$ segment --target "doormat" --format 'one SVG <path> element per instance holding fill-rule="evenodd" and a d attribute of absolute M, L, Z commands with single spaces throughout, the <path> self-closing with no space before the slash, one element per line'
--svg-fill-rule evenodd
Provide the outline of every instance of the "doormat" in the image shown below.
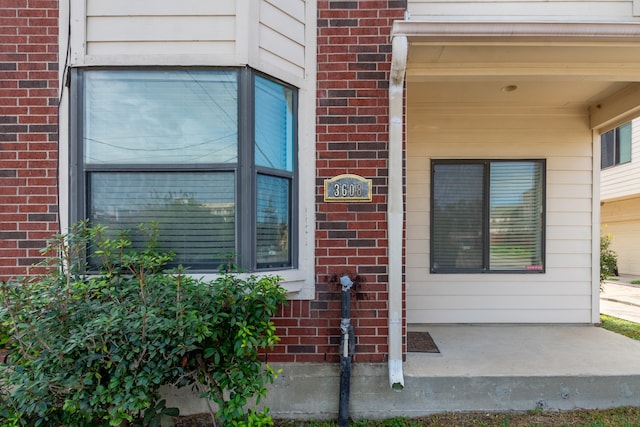
<path fill-rule="evenodd" d="M 407 351 L 410 352 L 436 353 L 440 353 L 439 349 L 428 332 L 415 332 L 407 332 Z"/>

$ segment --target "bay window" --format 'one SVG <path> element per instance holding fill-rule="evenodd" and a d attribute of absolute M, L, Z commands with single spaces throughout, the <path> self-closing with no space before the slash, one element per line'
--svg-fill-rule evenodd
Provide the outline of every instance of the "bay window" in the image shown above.
<path fill-rule="evenodd" d="M 75 110 L 72 116 L 72 220 L 89 219 L 91 224 L 106 224 L 110 230 L 131 230 L 134 245 L 144 246 L 143 236 L 136 231 L 139 224 L 157 223 L 161 248 L 175 253 L 175 262 L 199 270 L 215 271 L 230 256 L 244 271 L 295 268 L 297 176 L 296 154 L 297 96 L 295 89 L 248 69 L 142 69 L 122 68 L 118 69 L 76 69 L 73 74 Z"/>

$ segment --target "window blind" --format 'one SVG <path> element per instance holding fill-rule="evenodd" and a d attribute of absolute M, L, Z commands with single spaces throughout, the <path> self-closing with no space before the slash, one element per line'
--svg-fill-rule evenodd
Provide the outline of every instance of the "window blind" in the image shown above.
<path fill-rule="evenodd" d="M 489 231 L 489 270 L 542 270 L 541 248 L 542 244 L 541 238 L 542 216 L 542 174 L 540 162 L 492 162 L 490 166 L 490 208 Z"/>
<path fill-rule="evenodd" d="M 482 244 L 483 238 L 483 181 L 484 169 L 482 164 L 435 164 L 433 172 L 433 237 L 432 266 L 435 271 L 478 269 L 482 268 L 483 260 Z"/>
<path fill-rule="evenodd" d="M 235 253 L 235 213 L 234 186 L 234 173 L 223 172 L 91 172 L 89 176 L 90 188 L 90 216 L 92 224 L 99 223 L 109 227 L 112 231 L 126 229 L 130 230 L 134 247 L 142 249 L 146 246 L 146 237 L 137 230 L 140 224 L 149 225 L 153 222 L 157 222 L 160 249 L 173 251 L 176 255 L 174 264 L 188 264 L 194 267 L 216 269 L 228 253 Z"/>

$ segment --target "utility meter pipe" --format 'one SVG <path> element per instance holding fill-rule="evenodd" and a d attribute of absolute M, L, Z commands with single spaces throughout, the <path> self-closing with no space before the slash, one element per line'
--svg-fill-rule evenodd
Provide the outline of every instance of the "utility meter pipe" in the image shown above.
<path fill-rule="evenodd" d="M 338 427 L 348 427 L 349 409 L 350 381 L 351 373 L 351 361 L 355 348 L 354 333 L 354 329 L 350 322 L 350 318 L 351 288 L 353 283 L 348 276 L 344 275 L 339 279 L 342 287 L 341 298 L 341 338 L 340 351 L 341 355 L 340 360 L 340 389 L 339 404 Z"/>

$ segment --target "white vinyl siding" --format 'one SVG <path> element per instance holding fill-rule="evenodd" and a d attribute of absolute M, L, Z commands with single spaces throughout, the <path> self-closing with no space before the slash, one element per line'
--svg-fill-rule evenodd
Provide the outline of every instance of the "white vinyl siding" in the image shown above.
<path fill-rule="evenodd" d="M 264 0 L 260 2 L 259 51 L 259 61 L 264 62 L 278 64 L 278 66 L 286 68 L 297 74 L 304 73 L 305 35 L 305 28 L 304 21 L 305 5 L 302 0 L 276 0 L 268 1 Z"/>
<path fill-rule="evenodd" d="M 132 49 L 128 42 L 145 43 L 147 47 L 157 52 L 162 52 L 159 46 L 154 48 L 153 44 L 162 44 L 167 42 L 184 44 L 183 48 L 189 50 L 190 45 L 196 45 L 200 42 L 234 43 L 235 25 L 235 20 L 233 16 L 220 16 L 216 17 L 202 16 L 147 16 L 142 21 L 139 17 L 123 16 L 101 16 L 93 17 L 89 16 L 87 28 L 88 54 L 95 54 L 95 50 L 108 52 L 110 49 L 100 48 L 100 44 L 107 44 L 112 50 L 119 51 L 118 47 Z M 114 32 L 115 27 L 118 31 Z"/>
<path fill-rule="evenodd" d="M 100 62 L 101 57 L 121 56 L 130 55 L 134 57 L 156 55 L 202 55 L 208 52 L 219 58 L 234 58 L 236 49 L 236 2 L 232 0 L 221 2 L 211 2 L 199 0 L 188 0 L 177 2 L 169 0 L 152 0 L 134 1 L 118 0 L 112 1 L 86 0 L 86 49 L 87 61 Z"/>
<path fill-rule="evenodd" d="M 449 20 L 466 21 L 487 21 L 498 18 L 509 18 L 510 20 L 533 21 L 539 20 L 548 21 L 552 18 L 570 22 L 589 21 L 611 22 L 626 21 L 640 21 L 640 9 L 634 0 L 612 0 L 552 1 L 528 0 L 408 0 L 408 10 L 412 20 L 444 21 Z"/>
<path fill-rule="evenodd" d="M 478 104 L 474 114 L 468 109 L 445 108 L 431 109 L 413 104 L 409 94 L 407 125 L 408 132 L 407 153 L 407 243 L 406 271 L 408 323 L 501 323 L 591 323 L 592 300 L 591 237 L 592 203 L 592 138 L 586 115 L 578 110 L 548 112 L 543 109 L 485 110 Z M 546 257 L 545 273 L 533 275 L 511 274 L 458 274 L 438 275 L 429 273 L 429 213 L 430 160 L 439 158 L 546 159 Z M 410 83 L 408 93 L 413 93 Z"/>
<path fill-rule="evenodd" d="M 74 27 L 71 57 L 73 65 L 181 65 L 185 64 L 242 66 L 249 65 L 289 82 L 299 84 L 305 77 L 305 55 L 315 54 L 314 50 L 308 51 L 308 4 L 303 0 L 261 0 L 257 1 L 235 0 L 216 1 L 202 0 L 186 0 L 177 2 L 169 0 L 106 1 L 102 0 L 72 0 L 72 22 Z"/>

